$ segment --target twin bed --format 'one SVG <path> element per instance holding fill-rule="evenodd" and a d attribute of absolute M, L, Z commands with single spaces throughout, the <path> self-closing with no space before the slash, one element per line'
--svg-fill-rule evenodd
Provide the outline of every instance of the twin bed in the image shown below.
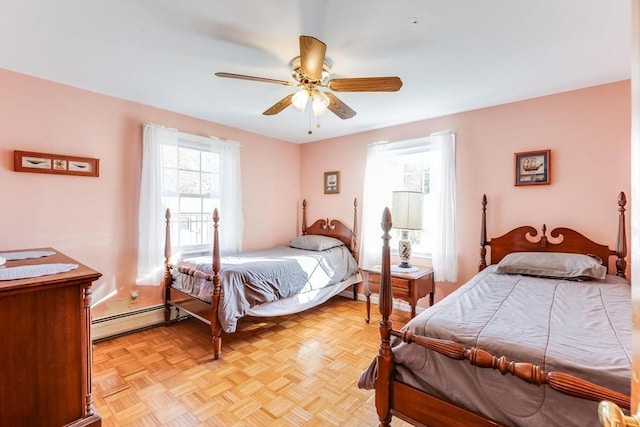
<path fill-rule="evenodd" d="M 338 220 L 320 219 L 307 228 L 306 199 L 303 203 L 302 224 L 302 235 L 291 239 L 289 246 L 280 246 L 252 252 L 244 252 L 224 257 L 220 257 L 218 230 L 220 217 L 216 208 L 213 217 L 214 236 L 212 256 L 187 258 L 175 263 L 171 263 L 170 211 L 166 212 L 165 257 L 165 272 L 163 280 L 165 299 L 165 323 L 169 325 L 172 307 L 182 310 L 211 325 L 214 360 L 220 357 L 222 331 L 233 334 L 240 319 L 245 316 L 266 317 L 293 314 L 321 304 L 352 285 L 354 300 L 357 295 L 357 284 L 362 281 L 358 268 L 357 209 L 357 200 L 354 200 L 354 225 L 352 230 Z"/>
<path fill-rule="evenodd" d="M 625 196 L 620 192 L 618 241 L 614 251 L 569 228 L 555 228 L 547 238 L 545 225 L 540 236 L 534 227 L 519 227 L 491 240 L 486 239 L 486 196 L 482 205 L 481 254 L 478 274 L 440 302 L 422 312 L 399 330 L 394 330 L 390 318 L 392 309 L 389 238 L 392 219 L 387 209 L 382 216 L 383 248 L 380 299 L 380 345 L 378 355 L 360 377 L 358 387 L 375 390 L 376 409 L 381 426 L 389 426 L 393 415 L 417 425 L 442 426 L 472 425 L 477 426 L 509 426 L 598 425 L 598 401 L 609 400 L 628 411 L 631 376 L 631 288 L 626 278 Z M 486 263 L 487 247 L 491 258 Z"/>

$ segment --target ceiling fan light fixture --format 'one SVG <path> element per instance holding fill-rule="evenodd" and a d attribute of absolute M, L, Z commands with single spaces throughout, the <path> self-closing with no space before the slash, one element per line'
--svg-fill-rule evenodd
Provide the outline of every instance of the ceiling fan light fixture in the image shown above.
<path fill-rule="evenodd" d="M 309 99 L 309 93 L 307 89 L 301 89 L 293 95 L 291 101 L 294 107 L 300 110 L 300 111 L 304 111 Z"/>
<path fill-rule="evenodd" d="M 312 104 L 312 108 L 315 115 L 317 116 L 326 112 L 329 105 L 330 101 L 327 95 L 320 91 L 316 90 L 311 94 Z"/>
<path fill-rule="evenodd" d="M 396 76 L 378 77 L 330 78 L 330 70 L 332 63 L 326 55 L 326 44 L 312 36 L 302 35 L 299 37 L 300 55 L 290 60 L 289 65 L 294 82 L 269 78 L 223 72 L 215 72 L 216 76 L 221 77 L 269 83 L 298 88 L 297 92 L 289 94 L 264 111 L 262 115 L 271 116 L 277 114 L 292 105 L 301 112 L 305 112 L 307 104 L 312 103 L 309 118 L 312 114 L 318 117 L 328 110 L 341 119 L 350 119 L 357 113 L 337 97 L 333 92 L 394 92 L 400 90 L 403 84 L 400 78 Z M 324 92 L 318 89 L 327 88 Z"/>

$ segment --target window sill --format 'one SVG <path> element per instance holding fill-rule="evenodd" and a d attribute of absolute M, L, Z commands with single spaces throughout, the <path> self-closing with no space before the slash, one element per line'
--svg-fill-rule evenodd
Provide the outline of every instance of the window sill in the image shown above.
<path fill-rule="evenodd" d="M 206 256 L 211 254 L 210 248 L 206 248 L 208 249 L 198 249 L 178 250 L 174 252 L 179 253 L 180 253 L 181 257 L 183 258 L 187 257 Z"/>

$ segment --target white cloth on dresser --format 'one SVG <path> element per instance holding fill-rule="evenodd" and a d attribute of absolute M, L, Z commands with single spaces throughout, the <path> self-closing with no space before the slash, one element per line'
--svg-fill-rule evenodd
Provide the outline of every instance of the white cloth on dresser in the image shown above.
<path fill-rule="evenodd" d="M 7 261 L 11 261 L 27 259 L 46 257 L 57 254 L 55 251 L 20 251 L 18 252 L 8 252 L 0 253 L 0 257 L 4 258 Z"/>
<path fill-rule="evenodd" d="M 78 268 L 78 264 L 51 263 L 53 264 L 44 264 L 26 265 L 13 267 L 3 268 L 0 269 L 0 281 L 13 280 L 37 277 L 65 272 Z"/>

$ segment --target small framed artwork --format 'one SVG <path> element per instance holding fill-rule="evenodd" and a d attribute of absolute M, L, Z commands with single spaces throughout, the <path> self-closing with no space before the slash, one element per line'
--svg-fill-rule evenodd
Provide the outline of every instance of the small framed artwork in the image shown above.
<path fill-rule="evenodd" d="M 542 150 L 540 151 L 535 151 L 515 153 L 515 186 L 526 185 L 539 185 L 550 184 L 550 150 Z"/>
<path fill-rule="evenodd" d="M 73 175 L 95 177 L 99 177 L 99 159 L 65 155 L 20 151 L 15 150 L 14 153 L 14 170 L 20 172 L 48 173 L 53 174 Z"/>
<path fill-rule="evenodd" d="M 340 177 L 340 171 L 332 171 L 330 172 L 324 172 L 324 194 L 335 194 L 339 193 Z"/>

